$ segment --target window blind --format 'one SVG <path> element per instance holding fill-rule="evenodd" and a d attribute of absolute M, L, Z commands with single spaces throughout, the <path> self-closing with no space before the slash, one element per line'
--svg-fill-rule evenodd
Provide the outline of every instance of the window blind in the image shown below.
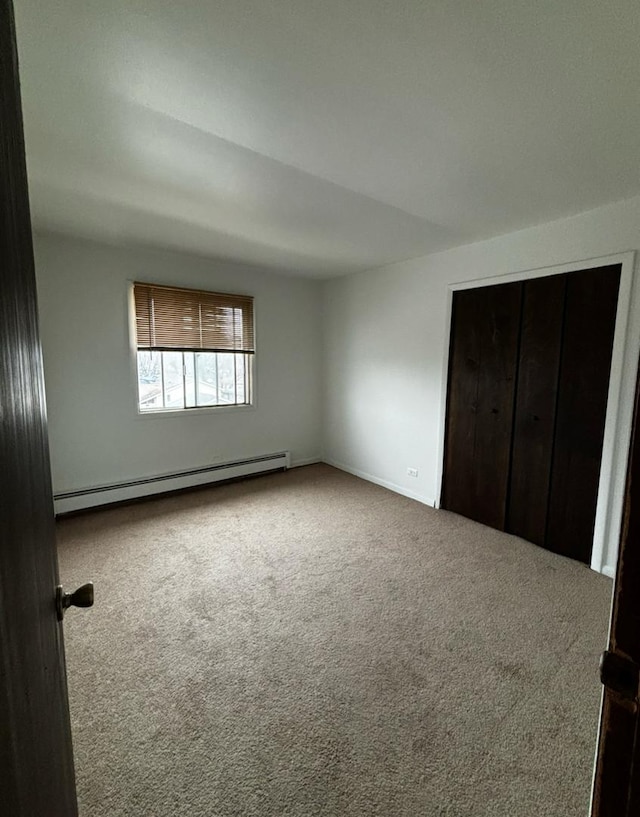
<path fill-rule="evenodd" d="M 142 283 L 134 283 L 134 292 L 137 341 L 137 348 L 141 350 L 166 351 L 196 351 L 254 353 L 253 297 L 154 285 Z"/>

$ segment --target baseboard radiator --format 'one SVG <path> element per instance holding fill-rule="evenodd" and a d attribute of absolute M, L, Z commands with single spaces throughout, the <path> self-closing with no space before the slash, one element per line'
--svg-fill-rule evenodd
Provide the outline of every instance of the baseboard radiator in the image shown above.
<path fill-rule="evenodd" d="M 284 470 L 290 468 L 290 453 L 285 451 L 171 473 L 162 475 L 136 479 L 91 488 L 54 494 L 54 510 L 56 515 L 68 513 L 75 511 L 181 489 L 279 470 Z"/>

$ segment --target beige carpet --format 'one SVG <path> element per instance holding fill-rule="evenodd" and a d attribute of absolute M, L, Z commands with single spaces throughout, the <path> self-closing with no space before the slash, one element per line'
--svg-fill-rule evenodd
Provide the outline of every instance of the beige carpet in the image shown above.
<path fill-rule="evenodd" d="M 61 574 L 70 588 L 92 577 L 97 587 L 93 611 L 71 610 L 64 621 L 81 817 L 232 817 L 383 816 L 586 817 L 599 706 L 598 657 L 605 644 L 611 582 L 582 566 L 452 514 L 434 510 L 321 464 L 238 483 L 63 520 L 59 525 Z"/>

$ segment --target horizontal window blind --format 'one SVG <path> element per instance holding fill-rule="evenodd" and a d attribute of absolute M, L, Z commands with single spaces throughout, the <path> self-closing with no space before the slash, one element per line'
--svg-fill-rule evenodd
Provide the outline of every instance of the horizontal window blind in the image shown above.
<path fill-rule="evenodd" d="M 253 297 L 153 285 L 142 283 L 134 283 L 134 292 L 137 341 L 137 348 L 143 350 L 168 351 L 194 351 L 254 353 Z"/>

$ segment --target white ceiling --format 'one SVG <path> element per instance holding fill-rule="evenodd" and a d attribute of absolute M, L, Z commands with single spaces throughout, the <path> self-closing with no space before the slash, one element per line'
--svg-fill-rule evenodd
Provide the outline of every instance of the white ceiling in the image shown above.
<path fill-rule="evenodd" d="M 32 210 L 35 226 L 122 242 L 158 245 L 264 265 L 304 275 L 328 276 L 373 267 L 537 224 L 640 193 L 640 2 L 633 0 L 120 0 L 15 0 Z"/>

